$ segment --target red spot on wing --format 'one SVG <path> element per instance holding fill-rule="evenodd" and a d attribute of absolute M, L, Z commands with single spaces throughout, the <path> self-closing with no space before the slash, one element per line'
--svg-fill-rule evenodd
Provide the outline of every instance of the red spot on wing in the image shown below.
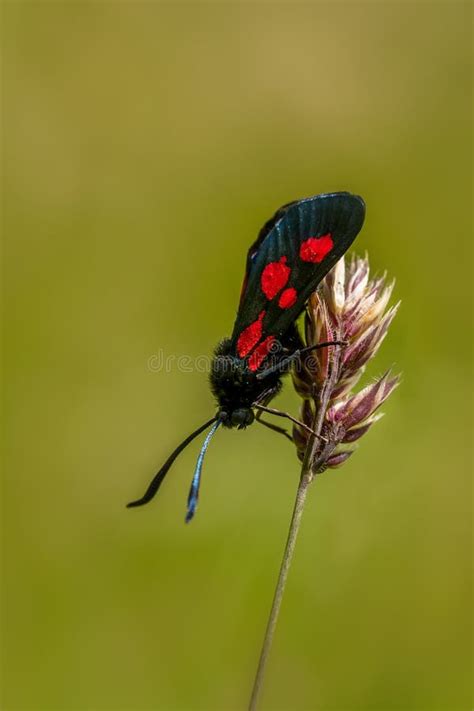
<path fill-rule="evenodd" d="M 259 368 L 261 364 L 268 354 L 272 345 L 275 340 L 275 336 L 269 336 L 257 346 L 251 355 L 248 360 L 248 366 L 251 371 L 255 371 Z"/>
<path fill-rule="evenodd" d="M 268 300 L 272 299 L 284 288 L 288 281 L 291 271 L 291 270 L 286 264 L 287 259 L 284 255 L 278 262 L 272 262 L 266 265 L 261 276 L 261 288 Z"/>
<path fill-rule="evenodd" d="M 282 292 L 279 298 L 278 304 L 280 308 L 285 309 L 291 308 L 295 304 L 297 300 L 297 290 L 291 287 L 286 289 Z"/>
<path fill-rule="evenodd" d="M 262 334 L 262 322 L 265 315 L 264 309 L 259 315 L 257 320 L 255 321 L 243 330 L 240 335 L 237 342 L 237 350 L 240 357 L 243 358 L 253 349 L 260 339 Z"/>
<path fill-rule="evenodd" d="M 334 245 L 331 234 L 329 233 L 318 238 L 311 237 L 302 243 L 300 249 L 300 257 L 304 262 L 320 263 L 324 258 L 332 249 Z"/>

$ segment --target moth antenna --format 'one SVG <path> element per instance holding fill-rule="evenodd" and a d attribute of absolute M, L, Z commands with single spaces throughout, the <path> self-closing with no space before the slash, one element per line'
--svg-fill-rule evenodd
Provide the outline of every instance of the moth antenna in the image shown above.
<path fill-rule="evenodd" d="M 139 499 L 131 502 L 127 504 L 127 508 L 142 506 L 152 500 L 158 491 L 167 473 L 178 456 L 192 440 L 217 420 L 217 415 L 202 425 L 187 437 L 173 452 L 166 461 L 165 463 L 152 480 L 143 496 Z"/>
<path fill-rule="evenodd" d="M 196 510 L 198 501 L 201 475 L 202 467 L 205 455 L 211 439 L 222 422 L 222 420 L 218 419 L 210 430 L 205 439 L 198 457 L 195 470 L 191 484 L 187 502 L 187 511 L 185 519 L 186 523 L 190 522 L 194 515 Z"/>

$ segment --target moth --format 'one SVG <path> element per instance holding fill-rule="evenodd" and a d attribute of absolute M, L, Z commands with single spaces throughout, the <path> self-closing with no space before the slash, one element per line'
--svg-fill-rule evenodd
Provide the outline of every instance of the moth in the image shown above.
<path fill-rule="evenodd" d="M 337 192 L 317 195 L 285 204 L 265 223 L 248 252 L 238 311 L 231 336 L 220 341 L 215 350 L 210 373 L 210 386 L 218 405 L 217 413 L 184 439 L 172 453 L 152 480 L 143 496 L 127 505 L 133 507 L 144 505 L 155 496 L 174 461 L 187 445 L 201 433 L 209 428 L 198 457 L 187 501 L 186 523 L 192 519 L 197 508 L 203 461 L 211 439 L 219 427 L 244 429 L 256 420 L 276 431 L 286 433 L 283 429 L 261 419 L 261 414 L 265 412 L 294 419 L 290 415 L 267 407 L 282 387 L 282 377 L 308 350 L 333 345 L 337 342 L 320 343 L 316 346 L 304 347 L 295 322 L 304 309 L 308 299 L 328 272 L 351 245 L 363 225 L 365 214 L 365 203 L 361 197 L 347 192 Z"/>

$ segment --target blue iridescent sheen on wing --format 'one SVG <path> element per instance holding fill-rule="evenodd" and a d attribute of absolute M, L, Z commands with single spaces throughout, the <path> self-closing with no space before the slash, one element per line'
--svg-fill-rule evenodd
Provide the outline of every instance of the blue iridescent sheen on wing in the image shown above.
<path fill-rule="evenodd" d="M 302 312 L 308 298 L 328 272 L 351 245 L 361 228 L 365 217 L 365 203 L 359 196 L 344 192 L 323 194 L 292 202 L 281 208 L 264 226 L 248 252 L 243 289 L 231 340 L 235 356 L 242 358 L 250 357 L 253 348 L 270 336 L 280 340 Z M 253 368 L 251 360 L 248 365 L 252 371 L 260 368 L 260 361 Z"/>

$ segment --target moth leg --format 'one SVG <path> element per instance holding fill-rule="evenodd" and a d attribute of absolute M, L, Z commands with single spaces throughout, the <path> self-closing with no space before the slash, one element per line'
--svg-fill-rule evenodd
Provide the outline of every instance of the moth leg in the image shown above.
<path fill-rule="evenodd" d="M 259 410 L 271 414 L 288 419 L 319 439 L 327 441 L 323 436 L 319 435 L 313 430 L 305 424 L 292 416 L 288 413 L 271 408 L 268 408 L 262 405 L 258 404 L 252 405 Z"/>
<path fill-rule="evenodd" d="M 280 373 L 289 369 L 290 366 L 299 358 L 303 355 L 310 352 L 324 347 L 335 346 L 343 346 L 347 345 L 347 341 L 329 341 L 305 347 L 295 351 L 290 355 L 285 357 L 277 364 L 259 372 L 256 377 L 258 381 L 267 377 L 267 376 L 277 372 Z"/>
<path fill-rule="evenodd" d="M 298 329 L 297 325 L 293 323 L 284 334 L 281 339 L 282 352 L 285 357 L 291 355 L 297 351 L 301 351 L 305 346 L 305 344 Z"/>
<path fill-rule="evenodd" d="M 252 407 L 256 407 L 258 405 L 267 405 L 280 391 L 282 386 L 280 381 L 274 385 L 263 392 L 259 396 L 252 405 Z"/>
<path fill-rule="evenodd" d="M 270 429 L 275 432 L 280 433 L 292 442 L 293 442 L 293 439 L 289 433 L 283 428 L 268 422 L 262 419 L 263 412 L 259 410 L 256 416 L 255 420 L 259 423 Z"/>

